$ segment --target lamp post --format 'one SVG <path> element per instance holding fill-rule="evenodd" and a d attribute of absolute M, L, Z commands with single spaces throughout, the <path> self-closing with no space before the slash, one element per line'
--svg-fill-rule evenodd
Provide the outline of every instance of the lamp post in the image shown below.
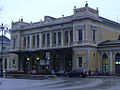
<path fill-rule="evenodd" d="M 4 33 L 9 29 L 3 25 L 3 22 L 0 27 L 0 31 L 2 31 L 1 42 L 1 52 L 0 65 L 0 72 L 2 77 L 3 75 L 3 64 L 2 66 L 3 58 L 3 34 L 4 36 L 3 32 Z"/>

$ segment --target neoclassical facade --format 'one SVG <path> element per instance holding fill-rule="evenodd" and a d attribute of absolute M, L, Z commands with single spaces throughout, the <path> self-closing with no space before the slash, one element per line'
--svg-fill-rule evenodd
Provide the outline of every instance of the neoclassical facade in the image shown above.
<path fill-rule="evenodd" d="M 85 7 L 79 8 L 74 7 L 74 11 L 73 15 L 67 17 L 63 16 L 59 18 L 55 18 L 50 16 L 45 16 L 43 21 L 38 22 L 34 23 L 27 23 L 22 20 L 24 19 L 20 19 L 20 20 L 16 22 L 12 22 L 11 39 L 12 42 L 11 47 L 11 53 L 16 54 L 18 59 L 18 69 L 21 70 L 32 70 L 34 69 L 39 72 L 41 70 L 46 70 L 44 69 L 58 71 L 63 70 L 67 71 L 71 70 L 75 68 L 85 68 L 92 71 L 93 74 L 97 69 L 106 74 L 106 73 L 115 74 L 119 74 L 120 65 L 119 64 L 120 54 L 119 50 L 120 48 L 118 44 L 114 43 L 112 44 L 114 45 L 109 45 L 111 41 L 112 42 L 119 42 L 118 37 L 119 39 L 120 29 L 120 24 L 102 17 L 99 15 L 99 11 L 97 7 L 97 9 L 90 8 L 86 3 Z M 104 44 L 107 43 L 109 44 Z"/>

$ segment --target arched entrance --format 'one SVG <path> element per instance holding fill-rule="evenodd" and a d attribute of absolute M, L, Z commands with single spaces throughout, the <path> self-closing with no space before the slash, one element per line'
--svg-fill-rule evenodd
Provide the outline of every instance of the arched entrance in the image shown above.
<path fill-rule="evenodd" d="M 120 53 L 117 53 L 115 56 L 115 74 L 120 74 Z"/>
<path fill-rule="evenodd" d="M 102 59 L 102 70 L 103 74 L 108 74 L 109 73 L 109 69 L 108 58 L 107 54 L 103 54 Z"/>

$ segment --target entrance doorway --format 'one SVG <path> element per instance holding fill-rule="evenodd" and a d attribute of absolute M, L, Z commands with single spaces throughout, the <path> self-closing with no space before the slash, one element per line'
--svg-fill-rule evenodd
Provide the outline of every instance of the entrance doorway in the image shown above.
<path fill-rule="evenodd" d="M 109 73 L 109 69 L 108 58 L 107 54 L 103 54 L 102 59 L 102 70 L 103 74 L 108 74 Z"/>
<path fill-rule="evenodd" d="M 115 56 L 115 74 L 120 74 L 120 53 L 117 53 Z"/>

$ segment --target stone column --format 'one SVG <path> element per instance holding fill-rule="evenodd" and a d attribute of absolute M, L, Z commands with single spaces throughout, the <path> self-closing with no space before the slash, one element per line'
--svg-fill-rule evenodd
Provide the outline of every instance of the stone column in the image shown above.
<path fill-rule="evenodd" d="M 20 33 L 19 31 L 18 38 L 18 42 L 17 40 L 18 46 L 17 46 L 20 50 L 21 46 L 21 38 Z M 15 43 L 16 45 L 16 42 Z"/>
<path fill-rule="evenodd" d="M 114 73 L 113 72 L 113 68 L 112 63 L 113 62 L 112 59 L 113 61 L 112 52 L 110 52 L 110 74 Z"/>
<path fill-rule="evenodd" d="M 58 32 L 56 32 L 56 45 L 58 48 Z"/>
<path fill-rule="evenodd" d="M 102 58 L 101 60 L 101 55 L 102 54 L 98 53 L 98 69 L 101 70 L 101 64 Z"/>
<path fill-rule="evenodd" d="M 64 31 L 62 31 L 61 34 L 61 46 L 64 46 Z"/>
<path fill-rule="evenodd" d="M 47 48 L 47 33 L 45 33 L 45 48 Z"/>
<path fill-rule="evenodd" d="M 35 48 L 37 48 L 37 35 L 35 35 Z"/>
<path fill-rule="evenodd" d="M 50 32 L 50 48 L 52 48 L 52 47 L 53 35 L 51 31 Z"/>
<path fill-rule="evenodd" d="M 70 46 L 70 31 L 68 31 L 68 46 Z"/>
<path fill-rule="evenodd" d="M 76 41 L 79 41 L 78 37 L 79 38 L 78 30 L 75 30 L 76 36 Z"/>
<path fill-rule="evenodd" d="M 90 55 L 89 57 L 90 53 L 90 50 L 88 50 L 90 49 L 86 50 L 86 68 L 90 68 Z"/>
<path fill-rule="evenodd" d="M 29 40 L 28 42 L 28 36 L 26 36 L 26 49 L 28 49 L 28 44 Z"/>
<path fill-rule="evenodd" d="M 40 42 L 39 47 L 40 49 L 42 46 L 42 34 L 40 32 L 39 37 L 39 44 Z"/>

